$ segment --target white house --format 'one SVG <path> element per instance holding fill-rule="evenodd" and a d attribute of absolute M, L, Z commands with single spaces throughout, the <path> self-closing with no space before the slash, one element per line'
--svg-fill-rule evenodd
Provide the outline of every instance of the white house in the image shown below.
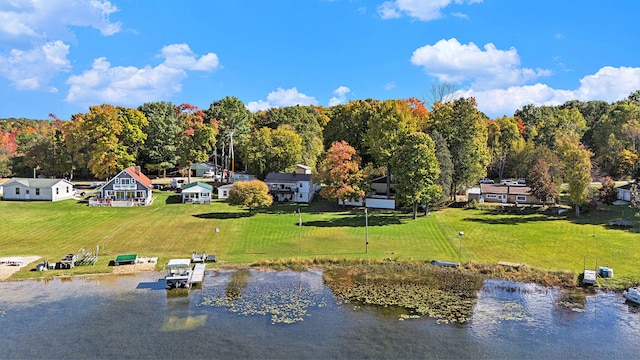
<path fill-rule="evenodd" d="M 231 184 L 226 184 L 228 185 L 223 185 L 218 187 L 217 190 L 218 195 L 218 199 L 228 199 L 229 195 L 229 192 L 233 187 L 235 185 Z"/>
<path fill-rule="evenodd" d="M 183 185 L 181 194 L 182 198 L 182 203 L 205 204 L 210 204 L 213 187 L 211 185 L 201 182 L 197 182 L 189 184 Z"/>
<path fill-rule="evenodd" d="M 269 173 L 264 181 L 267 185 L 271 194 L 276 202 L 286 202 L 307 203 L 311 202 L 315 193 L 318 189 L 317 185 L 313 183 L 310 167 L 302 165 L 297 165 L 293 173 Z"/>
<path fill-rule="evenodd" d="M 75 191 L 74 184 L 67 180 L 63 179 L 18 178 L 13 178 L 3 184 L 3 200 L 19 200 L 28 201 L 32 200 L 39 201 L 56 201 L 70 199 L 75 195 Z"/>
<path fill-rule="evenodd" d="M 152 194 L 153 186 L 151 180 L 141 172 L 140 166 L 130 166 L 105 183 L 99 190 L 100 195 L 89 200 L 89 206 L 110 206 L 117 207 L 140 206 L 150 205 L 153 199 Z"/>

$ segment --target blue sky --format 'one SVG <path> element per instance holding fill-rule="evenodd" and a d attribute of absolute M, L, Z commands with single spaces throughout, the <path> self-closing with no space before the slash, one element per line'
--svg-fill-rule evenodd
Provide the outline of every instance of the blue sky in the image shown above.
<path fill-rule="evenodd" d="M 453 83 L 459 96 L 476 96 L 479 109 L 490 117 L 509 116 L 525 104 L 556 105 L 571 99 L 617 101 L 640 89 L 640 42 L 637 29 L 640 1 L 500 0 L 269 0 L 186 1 L 164 0 L 0 0 L 0 118 L 19 117 L 46 119 L 51 112 L 62 119 L 104 103 L 134 107 L 153 101 L 170 101 L 176 104 L 189 103 L 206 110 L 212 102 L 230 95 L 239 98 L 251 111 L 300 104 L 330 106 L 358 99 L 429 99 L 431 86 L 444 82 Z"/>

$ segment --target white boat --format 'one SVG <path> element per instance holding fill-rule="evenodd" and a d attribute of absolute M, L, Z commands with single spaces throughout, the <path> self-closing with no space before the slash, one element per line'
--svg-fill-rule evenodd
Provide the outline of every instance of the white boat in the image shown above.
<path fill-rule="evenodd" d="M 630 288 L 626 291 L 624 291 L 623 296 L 625 299 L 636 304 L 640 305 L 640 287 L 636 287 L 634 288 Z"/>
<path fill-rule="evenodd" d="M 189 259 L 171 259 L 167 265 L 167 274 L 165 277 L 166 285 L 167 289 L 180 288 L 188 288 L 190 279 L 192 274 L 192 271 L 190 263 L 192 261 Z"/>

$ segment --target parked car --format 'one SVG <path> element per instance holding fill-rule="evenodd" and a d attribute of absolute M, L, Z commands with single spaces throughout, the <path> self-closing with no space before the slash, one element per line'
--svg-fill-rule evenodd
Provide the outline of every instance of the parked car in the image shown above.
<path fill-rule="evenodd" d="M 522 178 L 520 179 L 519 179 L 516 181 L 517 183 L 522 185 L 526 185 L 526 180 Z"/>
<path fill-rule="evenodd" d="M 487 178 L 482 178 L 484 179 L 480 179 L 479 182 L 481 184 L 493 184 L 494 182 L 494 180 Z"/>
<path fill-rule="evenodd" d="M 181 189 L 184 183 L 185 185 L 186 181 L 186 180 L 182 178 L 172 178 L 171 185 L 172 188 L 175 189 Z"/>
<path fill-rule="evenodd" d="M 517 181 L 513 180 L 508 180 L 504 179 L 500 181 L 500 185 L 507 185 L 511 186 L 515 185 L 519 185 L 519 183 Z"/>
<path fill-rule="evenodd" d="M 213 170 L 208 170 L 210 171 L 205 172 L 202 177 L 205 178 L 214 178 L 216 174 L 215 173 Z"/>

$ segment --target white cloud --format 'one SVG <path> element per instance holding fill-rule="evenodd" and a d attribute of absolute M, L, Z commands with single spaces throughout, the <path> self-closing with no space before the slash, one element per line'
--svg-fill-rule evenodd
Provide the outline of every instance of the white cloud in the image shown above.
<path fill-rule="evenodd" d="M 399 18 L 404 15 L 423 21 L 431 21 L 443 17 L 442 10 L 453 3 L 458 4 L 468 3 L 470 4 L 483 2 L 480 0 L 398 0 L 387 1 L 378 6 L 377 9 L 379 16 L 383 19 L 390 19 Z"/>
<path fill-rule="evenodd" d="M 520 85 L 542 76 L 546 76 L 552 74 L 548 70 L 524 68 L 520 66 L 520 59 L 515 48 L 504 50 L 497 49 L 492 43 L 486 44 L 482 50 L 475 43 L 460 44 L 457 39 L 453 38 L 448 40 L 441 40 L 433 45 L 426 45 L 415 50 L 411 58 L 411 63 L 424 69 L 426 73 L 437 78 L 442 82 L 460 83 L 466 81 L 471 81 L 474 88 L 479 89 L 489 89 L 514 85 Z"/>
<path fill-rule="evenodd" d="M 105 102 L 126 105 L 138 105 L 145 102 L 163 100 L 182 90 L 182 82 L 188 75 L 187 70 L 213 71 L 219 67 L 217 54 L 211 53 L 197 57 L 186 44 L 174 44 L 163 47 L 161 55 L 165 59 L 163 63 L 154 67 L 148 65 L 142 68 L 130 66 L 113 66 L 103 57 L 94 60 L 92 68 L 83 72 L 82 74 L 69 77 L 67 84 L 71 86 L 65 101 L 84 105 L 88 105 Z"/>
<path fill-rule="evenodd" d="M 199 59 L 196 59 L 195 55 L 187 44 L 174 44 L 163 47 L 162 51 L 162 55 L 165 59 L 164 64 L 171 67 L 189 70 L 211 71 L 216 69 L 219 65 L 218 56 L 213 53 L 209 53 L 200 57 Z"/>
<path fill-rule="evenodd" d="M 396 82 L 394 81 L 392 81 L 385 84 L 384 89 L 388 91 L 393 89 L 396 88 Z"/>
<path fill-rule="evenodd" d="M 349 88 L 344 86 L 341 86 L 332 92 L 335 96 L 330 99 L 328 105 L 330 106 L 334 106 L 345 103 L 346 101 L 346 95 L 352 91 Z"/>
<path fill-rule="evenodd" d="M 607 66 L 602 68 L 592 75 L 587 75 L 580 80 L 580 87 L 574 90 L 554 89 L 544 84 L 539 84 L 523 86 L 516 86 L 500 89 L 476 90 L 472 88 L 456 92 L 455 97 L 476 97 L 479 109 L 492 118 L 504 115 L 511 116 L 518 109 L 525 105 L 530 104 L 538 106 L 547 105 L 551 106 L 558 105 L 573 99 L 584 101 L 598 100 L 613 102 L 627 98 L 632 93 L 640 88 L 640 68 L 622 67 L 616 68 Z"/>
<path fill-rule="evenodd" d="M 274 107 L 285 107 L 299 105 L 317 105 L 318 101 L 314 97 L 308 96 L 306 94 L 298 92 L 297 88 L 295 87 L 290 89 L 286 89 L 279 88 L 275 91 L 268 93 L 266 101 L 260 100 L 248 103 L 247 107 L 250 111 L 255 112 L 268 109 Z"/>
<path fill-rule="evenodd" d="M 68 39 L 70 35 L 68 27 L 73 26 L 92 27 L 100 31 L 101 35 L 111 35 L 120 31 L 122 23 L 110 21 L 109 16 L 118 11 L 117 7 L 107 0 L 78 0 L 74 1 L 62 0 L 48 0 L 44 1 L 33 0 L 29 1 L 13 2 L 6 1 L 0 2 L 0 38 L 11 39 Z"/>
<path fill-rule="evenodd" d="M 53 87 L 48 87 L 48 83 L 60 72 L 69 70 L 72 67 L 67 57 L 69 50 L 69 46 L 60 41 L 46 43 L 40 47 L 25 51 L 13 49 L 7 57 L 0 55 L 0 76 L 4 77 L 11 81 L 14 87 L 18 90 L 42 90 L 52 92 L 57 92 L 57 89 Z"/>
<path fill-rule="evenodd" d="M 62 41 L 75 39 L 69 27 L 75 26 L 92 27 L 100 31 L 101 35 L 111 35 L 120 31 L 121 23 L 108 20 L 111 14 L 118 11 L 117 7 L 107 0 L 28 0 L 22 1 L 0 0 L 0 42 L 6 44 L 11 50 L 4 54 L 0 53 L 0 76 L 7 78 L 17 90 L 40 90 L 56 92 L 57 88 L 49 86 L 49 82 L 62 71 L 70 71 L 71 64 L 67 57 L 70 47 Z"/>

